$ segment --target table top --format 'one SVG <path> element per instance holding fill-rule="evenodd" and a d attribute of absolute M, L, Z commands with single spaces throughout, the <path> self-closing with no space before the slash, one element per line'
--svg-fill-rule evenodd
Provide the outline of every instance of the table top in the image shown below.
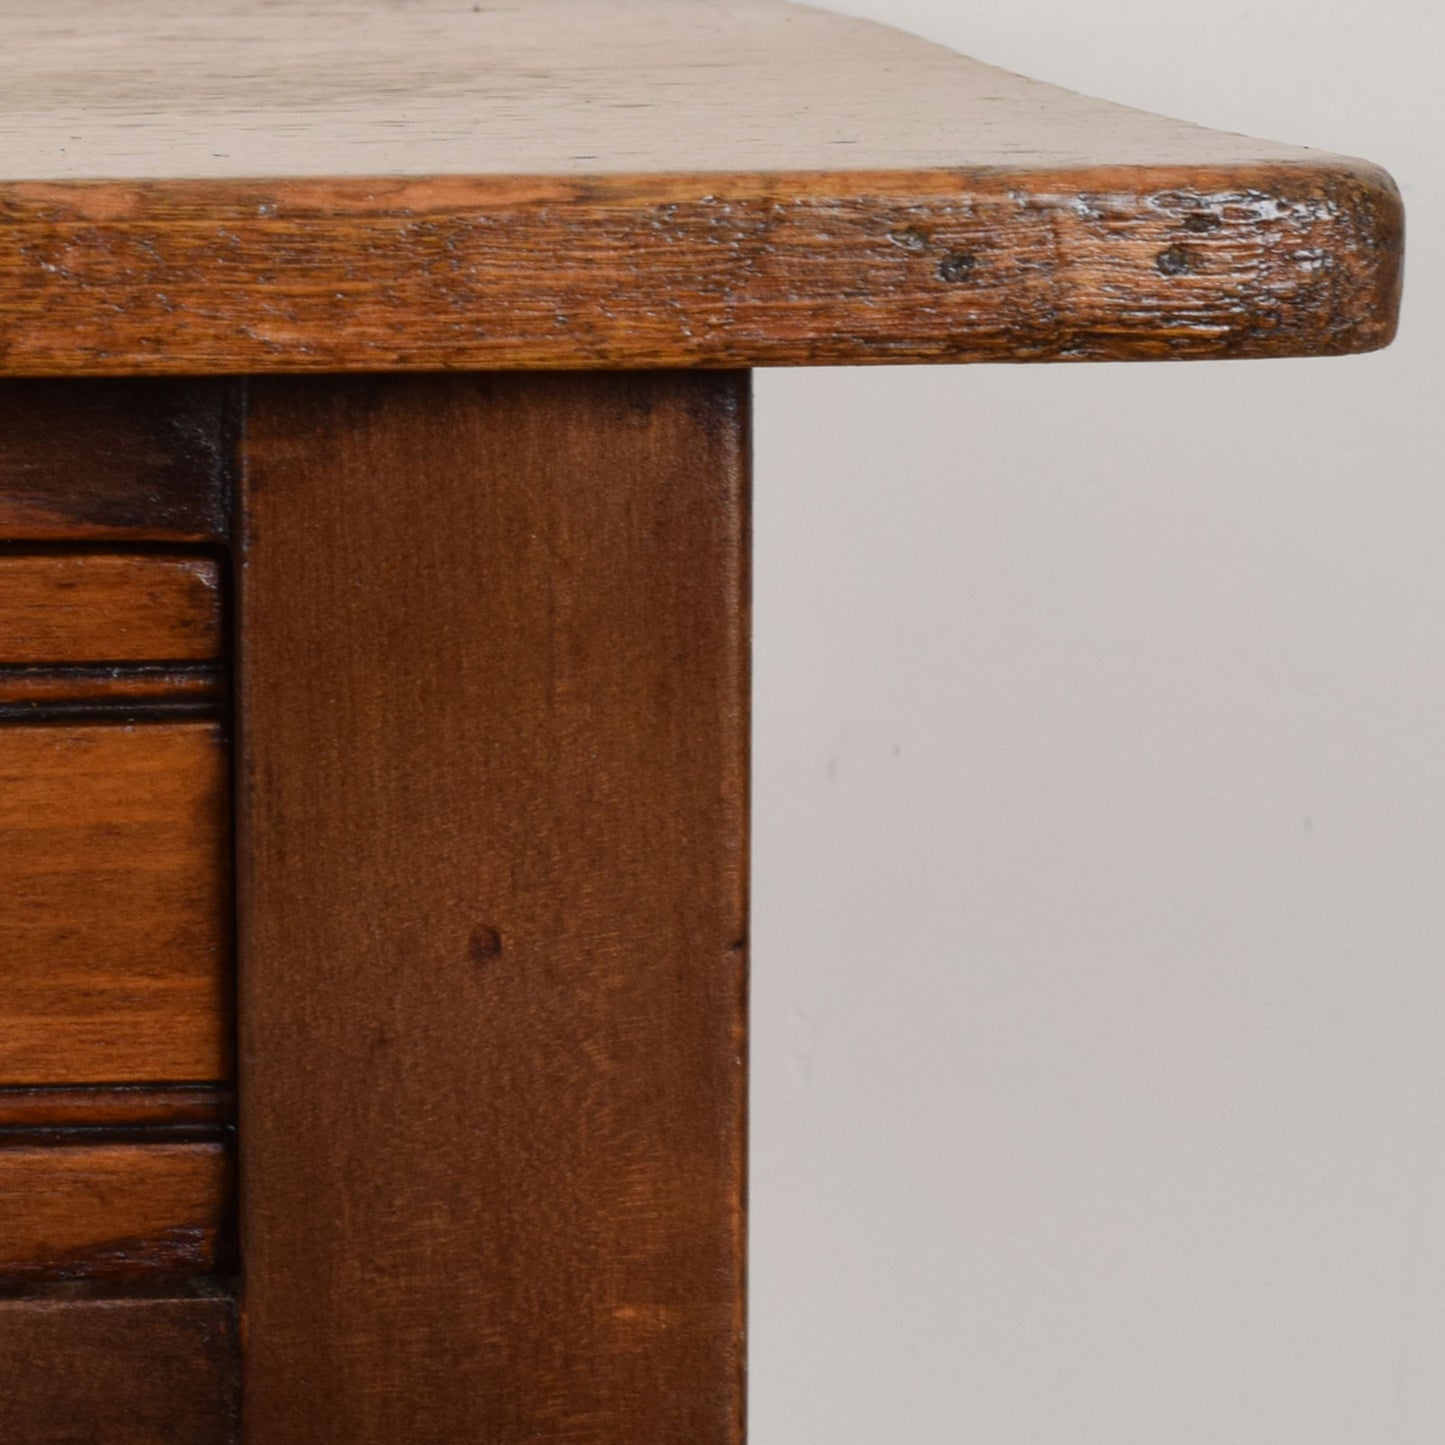
<path fill-rule="evenodd" d="M 770 0 L 139 0 L 7 0 L 0 32 L 0 375 L 655 366 L 1296 355 L 1366 351 L 1391 339 L 1398 305 L 1402 225 L 1398 194 L 1387 175 L 1367 163 L 1221 133 L 1097 101 L 1009 74 L 881 26 Z"/>

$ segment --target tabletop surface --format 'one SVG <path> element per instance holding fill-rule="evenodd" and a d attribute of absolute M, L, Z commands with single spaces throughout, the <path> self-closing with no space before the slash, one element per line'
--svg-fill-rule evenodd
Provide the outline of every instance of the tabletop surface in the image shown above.
<path fill-rule="evenodd" d="M 1231 163 L 1310 159 L 1311 152 L 1213 131 L 1091 99 L 987 66 L 888 27 L 772 0 L 307 0 L 5 0 L 0 53 L 1 179 L 309 177 L 857 170 Z"/>
<path fill-rule="evenodd" d="M 823 362 L 1315 354 L 1373 349 L 1393 334 L 1400 273 L 1401 207 L 1389 177 L 1369 164 L 1166 120 L 1015 76 L 881 26 L 771 0 L 35 0 L 8 0 L 0 20 L 0 375 L 191 371 L 789 364 Z"/>

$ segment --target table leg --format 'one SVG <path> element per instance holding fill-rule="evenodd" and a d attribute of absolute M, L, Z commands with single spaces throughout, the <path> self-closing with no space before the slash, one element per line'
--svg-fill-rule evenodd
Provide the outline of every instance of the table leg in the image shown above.
<path fill-rule="evenodd" d="M 748 381 L 745 372 L 281 378 L 251 384 L 240 488 L 239 685 L 240 1131 L 247 1445 L 507 1445 L 721 1445 L 742 1439 L 748 651 Z"/>

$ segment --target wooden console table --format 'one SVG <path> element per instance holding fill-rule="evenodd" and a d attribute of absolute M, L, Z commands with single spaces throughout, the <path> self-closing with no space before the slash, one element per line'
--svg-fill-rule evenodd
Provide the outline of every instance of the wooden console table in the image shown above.
<path fill-rule="evenodd" d="M 0 1436 L 8 1443 L 316 1445 L 724 1445 L 743 1436 L 749 367 L 832 363 L 1266 357 L 1362 352 L 1390 341 L 1400 290 L 1402 211 L 1391 180 L 1371 165 L 1155 119 L 1002 73 L 888 30 L 766 0 L 294 0 L 9 0 L 0 24 Z"/>

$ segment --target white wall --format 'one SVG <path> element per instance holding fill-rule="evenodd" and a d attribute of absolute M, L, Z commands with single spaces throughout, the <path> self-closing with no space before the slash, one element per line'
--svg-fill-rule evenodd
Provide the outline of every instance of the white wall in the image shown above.
<path fill-rule="evenodd" d="M 1402 340 L 1383 356 L 1315 362 L 759 373 L 757 496 L 752 1408 L 755 1445 L 1440 1445 L 1445 1437 L 1445 482 L 1440 464 L 1445 7 L 1437 0 L 1219 0 L 1179 7 L 1152 0 L 837 0 L 829 7 L 885 20 L 1022 72 L 1211 125 L 1368 156 L 1392 168 L 1407 197 L 1411 250 Z"/>

